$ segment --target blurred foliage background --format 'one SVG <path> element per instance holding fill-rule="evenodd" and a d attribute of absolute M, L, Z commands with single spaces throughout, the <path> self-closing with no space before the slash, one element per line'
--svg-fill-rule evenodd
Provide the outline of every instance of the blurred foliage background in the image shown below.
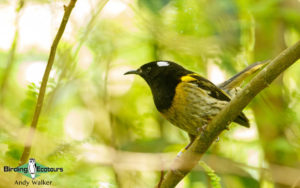
<path fill-rule="evenodd" d="M 214 0 L 209 1 L 205 0 L 78 0 L 58 48 L 55 61 L 48 84 L 46 98 L 32 147 L 31 157 L 35 158 L 37 162 L 46 166 L 63 167 L 65 172 L 43 174 L 43 179 L 52 180 L 55 187 L 90 187 L 109 188 L 153 187 L 158 183 L 161 168 L 168 169 L 177 152 L 188 143 L 188 135 L 162 118 L 155 108 L 149 88 L 141 78 L 122 75 L 127 71 L 152 60 L 169 60 L 174 61 L 206 77 L 217 84 L 225 80 L 255 61 L 271 59 L 284 49 L 300 39 L 300 0 L 266 0 L 262 1 Z M 300 64 L 296 63 L 250 103 L 244 111 L 251 121 L 251 128 L 248 129 L 232 124 L 231 129 L 220 136 L 220 141 L 213 144 L 203 159 L 207 165 L 196 167 L 177 187 L 181 188 L 216 187 L 216 180 L 223 187 L 233 188 L 256 187 L 270 188 L 293 187 L 300 187 L 300 78 Z M 52 41 L 56 33 L 63 14 L 63 6 L 68 0 L 0 0 L 0 166 L 17 166 L 24 147 L 24 143 L 32 118 L 42 77 L 44 72 Z M 0 176 L 0 187 L 15 187 L 16 173 L 5 173 L 1 169 Z"/>

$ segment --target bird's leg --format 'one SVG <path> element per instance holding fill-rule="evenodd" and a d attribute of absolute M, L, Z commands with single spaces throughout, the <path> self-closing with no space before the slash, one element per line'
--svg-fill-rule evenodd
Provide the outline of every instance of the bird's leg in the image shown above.
<path fill-rule="evenodd" d="M 190 143 L 177 154 L 177 158 L 178 157 L 183 153 L 191 146 L 194 141 L 196 137 L 195 135 L 188 134 L 190 139 Z"/>
<path fill-rule="evenodd" d="M 188 134 L 189 138 L 190 138 L 190 142 L 185 148 L 186 151 L 192 144 L 196 138 L 196 136 L 191 134 Z"/>

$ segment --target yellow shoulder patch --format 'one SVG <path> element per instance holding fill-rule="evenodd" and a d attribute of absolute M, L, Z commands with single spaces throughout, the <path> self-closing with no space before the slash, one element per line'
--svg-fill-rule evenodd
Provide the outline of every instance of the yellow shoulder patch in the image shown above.
<path fill-rule="evenodd" d="M 182 76 L 181 79 L 181 81 L 186 82 L 188 82 L 198 80 L 194 78 L 189 75 L 185 75 L 187 76 Z"/>

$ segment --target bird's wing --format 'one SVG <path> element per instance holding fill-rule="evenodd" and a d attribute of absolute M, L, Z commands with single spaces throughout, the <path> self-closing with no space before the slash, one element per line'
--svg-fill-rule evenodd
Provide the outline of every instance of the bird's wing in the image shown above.
<path fill-rule="evenodd" d="M 208 95 L 219 100 L 226 101 L 230 101 L 231 99 L 229 95 L 226 92 L 219 88 L 211 82 L 203 77 L 195 73 L 194 73 L 181 77 L 181 81 L 185 82 L 189 82 L 197 84 L 198 87 L 206 91 L 207 91 Z M 249 121 L 248 120 L 246 116 L 241 112 L 238 116 L 234 121 L 235 122 L 241 125 L 246 127 L 250 127 Z"/>
<path fill-rule="evenodd" d="M 189 82 L 197 84 L 198 87 L 202 89 L 207 91 L 208 95 L 219 100 L 226 101 L 230 101 L 230 96 L 225 92 L 219 88 L 211 82 L 203 77 L 195 73 L 193 73 L 185 76 L 181 77 L 181 81 L 185 82 Z"/>

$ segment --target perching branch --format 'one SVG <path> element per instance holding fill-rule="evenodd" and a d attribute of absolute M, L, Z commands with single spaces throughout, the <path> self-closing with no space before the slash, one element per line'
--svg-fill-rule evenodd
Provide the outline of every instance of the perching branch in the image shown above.
<path fill-rule="evenodd" d="M 168 171 L 165 177 L 161 183 L 161 188 L 166 188 L 175 187 L 198 163 L 198 162 L 209 147 L 223 130 L 227 128 L 227 127 L 249 103 L 256 95 L 270 84 L 277 77 L 297 60 L 300 58 L 300 40 L 297 43 L 290 47 L 285 50 L 281 53 L 275 58 L 259 73 L 246 85 L 244 89 L 239 92 L 230 102 L 208 125 L 205 129 L 196 139 L 189 149 L 180 156 L 176 158 L 173 162 L 172 167 L 173 170 Z"/>
<path fill-rule="evenodd" d="M 19 165 L 26 163 L 29 157 L 31 150 L 32 143 L 34 135 L 42 108 L 46 90 L 46 88 L 48 80 L 54 61 L 57 47 L 60 40 L 63 34 L 71 13 L 75 5 L 77 0 L 70 0 L 70 2 L 68 6 L 64 6 L 64 10 L 65 10 L 59 29 L 52 44 L 45 72 L 44 73 L 36 105 L 35 110 L 30 129 L 25 142 L 25 146 L 20 161 L 19 160 Z"/>

